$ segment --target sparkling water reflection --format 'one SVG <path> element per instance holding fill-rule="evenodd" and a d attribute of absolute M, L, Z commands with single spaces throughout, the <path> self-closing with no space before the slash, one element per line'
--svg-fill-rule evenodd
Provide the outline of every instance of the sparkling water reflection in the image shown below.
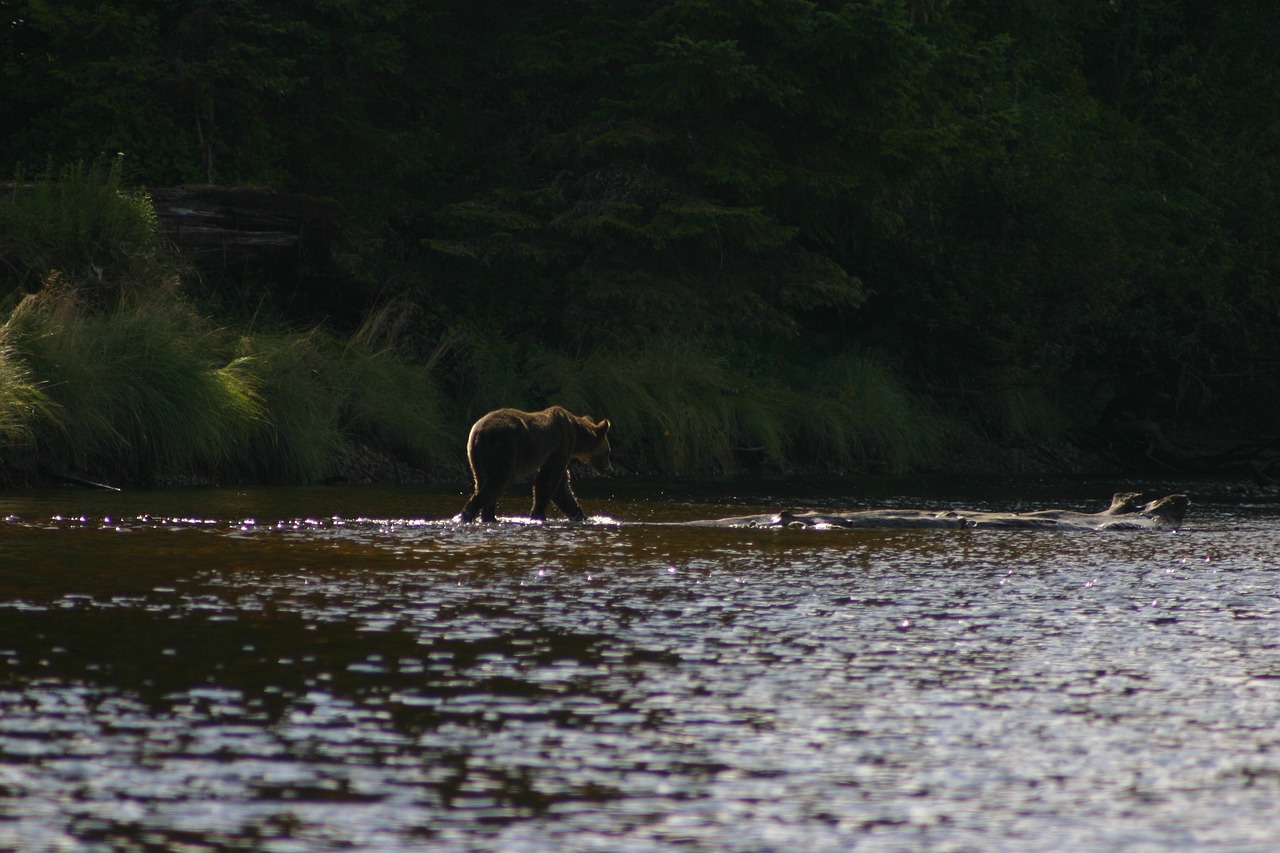
<path fill-rule="evenodd" d="M 736 514 L 739 506 L 832 506 L 829 493 L 728 491 L 672 501 L 673 488 L 590 500 L 596 523 L 470 527 L 426 519 L 456 512 L 457 495 L 407 491 L 195 492 L 107 497 L 72 493 L 11 497 L 0 508 L 0 735 L 0 848 L 28 850 L 512 850 L 627 851 L 1208 849 L 1265 850 L 1280 842 L 1280 585 L 1274 570 L 1280 530 L 1272 507 L 1198 504 L 1179 533 L 728 530 L 661 525 L 662 520 Z M 1096 491 L 1080 508 L 1099 509 L 1108 495 Z"/>

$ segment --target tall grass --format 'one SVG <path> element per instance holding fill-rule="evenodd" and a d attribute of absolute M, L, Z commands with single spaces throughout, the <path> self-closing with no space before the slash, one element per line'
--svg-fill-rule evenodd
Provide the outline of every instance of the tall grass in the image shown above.
<path fill-rule="evenodd" d="M 450 409 L 430 372 L 385 348 L 341 341 L 321 331 L 240 333 L 215 328 L 177 303 L 126 303 L 109 312 L 91 310 L 69 288 L 47 289 L 22 299 L 0 333 L 0 440 L 29 439 L 39 452 L 76 470 L 123 482 L 148 482 L 160 477 L 308 482 L 334 473 L 332 465 L 343 442 L 356 439 L 423 467 L 457 449 Z"/>
<path fill-rule="evenodd" d="M 1046 389 L 1029 381 L 1011 381 L 1006 384 L 992 388 L 982 395 L 973 413 L 974 419 L 985 431 L 1001 439 L 1017 441 L 1059 437 L 1070 427 L 1070 420 L 1065 407 L 1053 399 Z"/>
<path fill-rule="evenodd" d="M 37 389 L 45 405 L 31 407 L 21 429 L 35 451 L 53 464 L 135 481 L 146 481 L 160 474 L 192 474 L 228 470 L 242 454 L 251 426 L 262 414 L 247 364 L 229 356 L 225 337 L 184 305 L 175 293 L 176 279 L 155 243 L 153 210 L 145 193 L 125 190 L 122 185 L 120 158 L 87 168 L 79 165 L 49 171 L 28 185 L 19 175 L 9 196 L 0 200 L 0 230 L 6 279 L 0 293 L 10 311 L 2 329 L 9 364 L 20 364 L 21 376 L 6 387 Z"/>
<path fill-rule="evenodd" d="M 459 452 L 453 413 L 429 368 L 413 362 L 387 346 L 374 346 L 366 341 L 341 341 L 319 329 L 302 332 L 263 332 L 243 337 L 239 351 L 251 364 L 265 415 L 251 433 L 251 476 L 281 481 L 308 482 L 333 473 L 330 465 L 344 441 L 356 440 L 423 468 Z"/>
<path fill-rule="evenodd" d="M 935 454 L 945 435 L 941 422 L 920 403 L 887 368 L 869 355 L 849 353 L 831 359 L 818 366 L 802 385 L 803 391 L 794 397 L 792 423 L 802 456 L 822 461 L 833 469 L 841 470 L 873 464 L 895 470 L 904 470 L 921 464 Z"/>
<path fill-rule="evenodd" d="M 236 353 L 251 366 L 263 414 L 250 431 L 247 450 L 241 461 L 242 472 L 252 479 L 282 482 L 310 482 L 323 475 L 344 438 L 340 423 L 340 402 L 334 387 L 338 380 L 333 369 L 327 339 L 318 330 L 307 333 L 260 333 L 242 336 Z"/>
<path fill-rule="evenodd" d="M 456 436 L 457 421 L 441 388 L 427 367 L 411 362 L 390 349 L 372 349 L 356 345 L 344 347 L 340 361 L 348 376 L 342 413 L 345 429 L 376 447 L 417 465 L 424 466 L 458 452 L 462 444 Z"/>
<path fill-rule="evenodd" d="M 27 449 L 33 448 L 38 424 L 52 417 L 55 405 L 41 389 L 37 380 L 32 377 L 28 364 L 9 342 L 10 335 L 6 329 L 0 327 L 0 448 Z"/>
<path fill-rule="evenodd" d="M 459 344 L 458 332 L 447 332 L 434 343 L 425 361 L 414 360 L 410 354 L 427 348 L 418 340 L 419 328 L 415 307 L 406 301 L 392 300 L 370 312 L 342 349 L 341 358 L 349 378 L 344 400 L 344 416 L 349 429 L 376 445 L 421 466 L 459 452 L 456 434 L 460 427 L 452 407 L 435 375 L 440 360 Z"/>
<path fill-rule="evenodd" d="M 473 419 L 493 409 L 507 407 L 530 409 L 536 406 L 540 397 L 537 385 L 545 383 L 546 377 L 538 375 L 539 362 L 499 332 L 483 329 L 471 324 L 462 324 L 446 333 L 448 353 L 446 368 L 455 377 L 455 391 L 461 412 Z"/>
<path fill-rule="evenodd" d="M 637 352 L 597 351 L 580 360 L 543 352 L 538 368 L 555 389 L 550 399 L 569 408 L 613 419 L 622 450 L 665 471 L 731 470 L 746 464 L 764 464 L 775 468 L 816 467 L 844 471 L 871 466 L 904 469 L 927 460 L 943 437 L 938 423 L 888 370 L 867 356 L 849 355 L 836 358 L 799 377 L 785 375 L 780 368 L 747 374 L 733 367 L 730 359 L 694 345 L 675 341 L 656 341 Z"/>
<path fill-rule="evenodd" d="M 23 174 L 16 175 L 11 192 L 0 198 L 0 233 L 5 237 L 0 252 L 11 276 L 8 286 L 34 291 L 50 272 L 57 269 L 81 286 L 102 288 L 166 274 L 158 255 L 154 232 L 155 216 L 147 193 L 122 187 L 122 161 L 119 157 L 87 167 L 80 163 L 56 169 L 52 166 L 29 182 Z"/>
<path fill-rule="evenodd" d="M 538 358 L 540 372 L 555 389 L 551 399 L 571 409 L 613 419 L 617 441 L 626 451 L 666 471 L 677 473 L 699 470 L 728 470 L 737 466 L 744 451 L 751 448 L 777 463 L 783 461 L 783 429 L 770 390 L 744 380 L 707 352 L 695 346 L 673 341 L 654 341 L 638 352 L 599 350 L 578 361 L 545 351 Z"/>
<path fill-rule="evenodd" d="M 43 453 L 83 470 L 143 482 L 161 473 L 193 474 L 227 470 L 238 458 L 254 421 L 262 416 L 252 377 L 241 360 L 217 360 L 217 337 L 191 318 L 150 305 L 126 308 L 107 314 L 88 310 L 70 289 L 48 290 L 25 297 L 6 320 L 5 334 L 53 405 L 34 421 L 33 428 Z"/>

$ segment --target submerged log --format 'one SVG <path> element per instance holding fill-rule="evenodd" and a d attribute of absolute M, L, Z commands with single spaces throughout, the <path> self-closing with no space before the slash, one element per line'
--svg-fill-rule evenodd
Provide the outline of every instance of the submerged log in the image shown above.
<path fill-rule="evenodd" d="M 1027 512 L 999 512 L 960 510 L 935 511 L 903 509 L 873 509 L 831 513 L 786 511 L 770 514 L 740 516 L 686 523 L 695 526 L 771 528 L 955 529 L 1084 530 L 1092 531 L 1137 530 L 1173 530 L 1181 524 L 1189 504 L 1187 496 L 1180 493 L 1145 502 L 1142 493 L 1128 492 L 1114 495 L 1110 507 L 1100 513 L 1084 513 L 1067 510 L 1046 510 Z"/>

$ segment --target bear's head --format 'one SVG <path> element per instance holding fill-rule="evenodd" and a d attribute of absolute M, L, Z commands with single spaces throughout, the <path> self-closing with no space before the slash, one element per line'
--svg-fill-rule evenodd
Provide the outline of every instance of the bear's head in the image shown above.
<path fill-rule="evenodd" d="M 610 459 L 611 449 L 608 437 L 611 424 L 608 419 L 593 423 L 588 419 L 584 418 L 585 424 L 585 441 L 580 438 L 575 457 L 597 472 L 603 474 L 610 472 L 612 468 Z"/>

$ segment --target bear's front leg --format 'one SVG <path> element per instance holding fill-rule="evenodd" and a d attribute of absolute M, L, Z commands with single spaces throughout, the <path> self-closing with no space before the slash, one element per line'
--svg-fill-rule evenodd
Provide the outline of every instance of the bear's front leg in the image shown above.
<path fill-rule="evenodd" d="M 533 505 L 529 516 L 534 520 L 545 521 L 547 504 L 560 491 L 568 470 L 561 466 L 557 467 L 546 466 L 536 474 L 533 490 Z"/>
<path fill-rule="evenodd" d="M 552 496 L 552 500 L 571 520 L 582 521 L 586 519 L 586 514 L 580 506 L 571 487 L 571 476 L 566 468 L 560 487 Z"/>

